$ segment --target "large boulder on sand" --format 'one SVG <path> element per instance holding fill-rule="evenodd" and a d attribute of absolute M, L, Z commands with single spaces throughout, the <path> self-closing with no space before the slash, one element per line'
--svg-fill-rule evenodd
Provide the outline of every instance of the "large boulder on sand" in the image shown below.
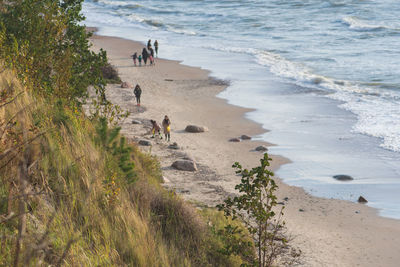
<path fill-rule="evenodd" d="M 254 149 L 257 151 L 265 152 L 263 151 L 268 151 L 268 148 L 265 146 L 262 145 L 257 147 Z"/>
<path fill-rule="evenodd" d="M 132 120 L 131 123 L 134 124 L 142 124 L 142 122 L 138 120 Z"/>
<path fill-rule="evenodd" d="M 251 140 L 251 137 L 247 135 L 242 135 L 240 138 L 243 140 Z"/>
<path fill-rule="evenodd" d="M 190 160 L 176 160 L 171 166 L 175 168 L 176 169 L 186 171 L 198 171 L 197 166 L 195 162 Z"/>
<path fill-rule="evenodd" d="M 132 85 L 130 83 L 126 82 L 122 82 L 121 87 L 122 88 L 132 88 Z"/>
<path fill-rule="evenodd" d="M 361 203 L 363 203 L 364 204 L 368 202 L 363 196 L 361 196 L 358 198 L 358 202 Z"/>
<path fill-rule="evenodd" d="M 173 149 L 178 150 L 180 148 L 178 144 L 175 142 L 171 144 L 167 147 L 170 149 Z"/>
<path fill-rule="evenodd" d="M 348 175 L 334 175 L 333 178 L 340 181 L 349 181 L 354 180 L 354 178 Z"/>
<path fill-rule="evenodd" d="M 189 125 L 187 126 L 186 126 L 185 130 L 186 132 L 195 133 L 207 132 L 208 130 L 208 128 L 204 126 Z"/>
<path fill-rule="evenodd" d="M 138 144 L 144 146 L 151 146 L 152 145 L 150 141 L 146 140 L 139 140 Z"/>

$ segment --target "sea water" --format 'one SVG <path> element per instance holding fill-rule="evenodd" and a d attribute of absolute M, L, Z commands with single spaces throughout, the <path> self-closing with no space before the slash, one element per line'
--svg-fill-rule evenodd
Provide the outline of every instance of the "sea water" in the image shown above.
<path fill-rule="evenodd" d="M 209 69 L 214 77 L 231 81 L 231 85 L 219 95 L 230 103 L 255 109 L 247 117 L 261 124 L 270 131 L 254 138 L 277 144 L 270 148 L 270 152 L 288 157 L 294 162 L 283 166 L 276 172 L 286 183 L 302 187 L 314 195 L 355 201 L 361 194 L 369 201 L 368 205 L 377 208 L 382 216 L 400 218 L 400 61 L 398 54 L 400 45 L 400 3 L 395 0 L 237 0 L 141 0 L 85 0 L 82 13 L 86 16 L 86 25 L 99 27 L 100 34 L 117 36 L 145 42 L 157 39 L 160 45 L 159 57 L 181 60 L 185 64 Z M 338 182 L 331 177 L 338 174 L 351 175 L 355 180 L 348 182 Z"/>

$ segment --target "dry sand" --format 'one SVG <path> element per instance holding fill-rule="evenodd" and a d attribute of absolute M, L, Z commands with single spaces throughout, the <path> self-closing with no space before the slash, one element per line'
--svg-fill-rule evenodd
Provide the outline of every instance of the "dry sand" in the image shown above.
<path fill-rule="evenodd" d="M 141 108 L 137 107 L 134 99 L 133 90 L 111 85 L 107 86 L 107 99 L 132 113 L 121 125 L 123 134 L 134 140 L 146 139 L 154 143 L 152 147 L 140 147 L 145 151 L 157 156 L 160 161 L 167 187 L 174 188 L 186 199 L 213 206 L 234 192 L 234 186 L 241 179 L 234 172 L 231 166 L 237 160 L 245 167 L 256 167 L 263 154 L 253 150 L 259 145 L 271 145 L 255 141 L 229 142 L 230 138 L 246 135 L 257 135 L 264 131 L 259 125 L 244 118 L 244 113 L 250 110 L 230 105 L 214 96 L 225 88 L 226 84 L 208 77 L 208 72 L 202 69 L 185 66 L 175 61 L 156 59 L 156 66 L 134 67 L 130 55 L 143 49 L 143 44 L 114 37 L 93 36 L 92 40 L 96 49 L 102 48 L 106 50 L 112 64 L 117 68 L 122 80 L 134 85 L 139 84 L 143 91 Z M 313 197 L 300 188 L 286 185 L 277 179 L 279 187 L 278 197 L 280 201 L 287 197 L 285 212 L 285 218 L 289 231 L 295 238 L 292 243 L 303 251 L 303 266 L 400 266 L 400 221 L 378 217 L 375 210 L 362 204 L 343 201 Z M 167 148 L 169 144 L 165 140 L 151 139 L 149 134 L 150 126 L 148 120 L 154 119 L 161 123 L 164 115 L 168 115 L 172 121 L 171 142 L 177 142 L 181 149 L 175 150 Z M 193 157 L 199 168 L 198 172 L 188 172 L 178 171 L 170 167 L 172 162 L 187 155 Z M 204 133 L 187 133 L 183 130 L 189 124 L 208 126 L 209 131 Z M 289 160 L 278 156 L 272 156 L 273 160 L 271 168 L 275 170 Z M 131 124 L 132 120 L 141 120 L 143 124 Z M 160 49 L 162 54 L 162 43 Z"/>

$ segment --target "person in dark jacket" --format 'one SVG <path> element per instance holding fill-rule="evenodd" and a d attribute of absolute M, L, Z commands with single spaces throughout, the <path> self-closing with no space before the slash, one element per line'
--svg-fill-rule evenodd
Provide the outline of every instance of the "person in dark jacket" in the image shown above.
<path fill-rule="evenodd" d="M 142 52 L 142 56 L 145 66 L 147 64 L 148 52 L 146 48 L 143 48 Z"/>
<path fill-rule="evenodd" d="M 136 96 L 137 105 L 140 106 L 140 99 L 142 91 L 140 86 L 137 84 L 135 87 L 134 92 L 135 98 Z"/>
<path fill-rule="evenodd" d="M 147 45 L 147 49 L 150 49 L 151 47 L 151 39 L 149 39 Z"/>
<path fill-rule="evenodd" d="M 158 58 L 158 42 L 159 41 L 155 40 L 154 45 L 155 51 Z"/>
<path fill-rule="evenodd" d="M 136 66 L 137 52 L 136 52 L 131 56 L 133 59 L 134 65 Z"/>

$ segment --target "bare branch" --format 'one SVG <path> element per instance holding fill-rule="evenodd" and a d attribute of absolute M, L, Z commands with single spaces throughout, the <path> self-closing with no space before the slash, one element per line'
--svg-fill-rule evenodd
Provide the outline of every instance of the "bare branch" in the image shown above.
<path fill-rule="evenodd" d="M 9 101 L 5 103 L 0 105 L 0 109 L 1 108 L 13 102 L 17 99 L 17 97 L 23 94 L 24 92 L 25 94 L 25 91 L 21 91 L 21 92 L 17 94 L 14 98 Z"/>

